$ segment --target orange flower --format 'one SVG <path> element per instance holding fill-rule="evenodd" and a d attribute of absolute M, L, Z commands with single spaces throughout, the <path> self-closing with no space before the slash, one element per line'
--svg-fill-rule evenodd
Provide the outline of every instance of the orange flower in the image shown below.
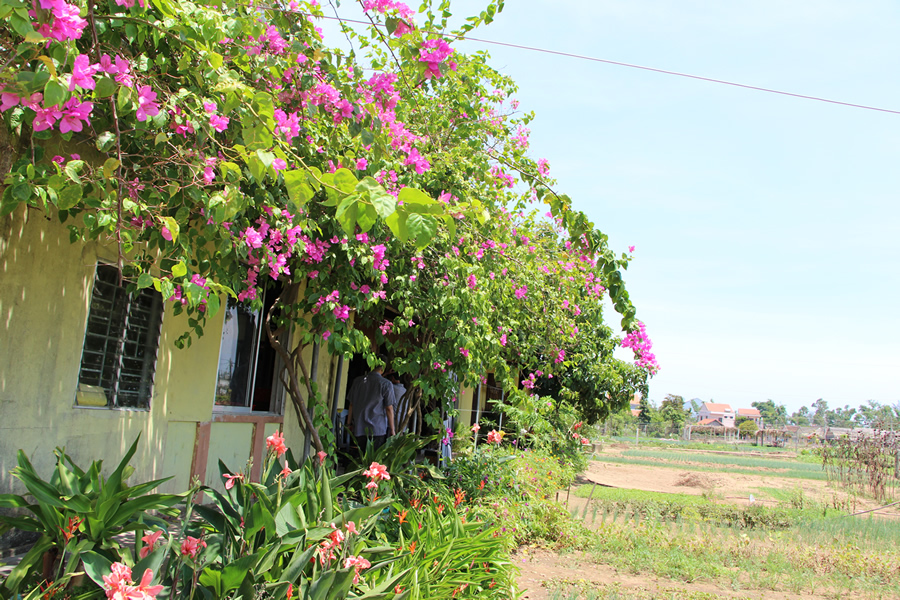
<path fill-rule="evenodd" d="M 399 513 L 398 518 L 399 516 L 399 524 L 404 524 L 402 523 L 407 522 L 406 518 L 408 511 L 409 510 L 403 510 L 403 511 Z"/>
<path fill-rule="evenodd" d="M 462 503 L 465 498 L 465 493 L 462 489 L 458 488 L 454 491 L 455 500 L 454 503 L 454 507 L 458 507 L 460 503 Z"/>
<path fill-rule="evenodd" d="M 290 583 L 289 584 L 287 592 L 287 600 L 291 600 L 291 599 L 293 595 L 293 585 L 294 584 Z"/>
<path fill-rule="evenodd" d="M 479 490 L 483 490 L 485 485 L 485 480 L 482 480 L 480 483 L 478 488 Z"/>
<path fill-rule="evenodd" d="M 396 585 L 394 589 L 394 593 L 397 594 L 401 594 L 403 590 L 403 589 L 400 585 Z"/>
<path fill-rule="evenodd" d="M 410 548 L 410 552 L 412 555 L 415 551 L 417 545 L 417 541 L 413 541 L 410 545 L 409 550 Z"/>
<path fill-rule="evenodd" d="M 439 514 L 443 514 L 442 513 L 444 509 L 444 505 L 442 504 L 440 504 L 437 506 L 437 510 Z"/>
<path fill-rule="evenodd" d="M 65 529 L 59 528 L 65 538 L 66 542 L 70 541 L 75 535 L 79 527 L 82 522 L 82 519 L 78 517 L 69 518 L 67 527 Z"/>
<path fill-rule="evenodd" d="M 417 510 L 421 510 L 423 503 L 422 499 L 414 498 L 411 502 L 412 507 Z"/>

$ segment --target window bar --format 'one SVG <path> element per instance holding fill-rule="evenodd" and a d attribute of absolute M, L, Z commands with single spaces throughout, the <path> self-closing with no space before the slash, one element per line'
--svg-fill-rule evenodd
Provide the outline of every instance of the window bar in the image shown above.
<path fill-rule="evenodd" d="M 124 366 L 125 343 L 130 319 L 132 300 L 132 295 L 124 292 L 124 288 L 116 287 L 115 294 L 117 297 L 120 293 L 124 293 L 124 317 L 121 326 L 116 346 L 116 360 L 117 366 L 114 372 L 111 388 L 112 401 L 114 406 L 118 407 L 118 396 L 120 379 Z"/>
<path fill-rule="evenodd" d="M 145 351 L 149 354 L 143 361 L 141 379 L 139 390 L 138 403 L 143 407 L 146 398 L 146 404 L 148 408 L 150 403 L 153 383 L 153 378 L 150 372 L 155 372 L 155 368 L 158 354 L 158 342 L 155 347 L 153 341 L 158 340 L 160 325 L 160 312 L 162 303 L 160 297 L 154 295 L 150 297 L 151 301 L 150 317 L 144 343 Z"/>

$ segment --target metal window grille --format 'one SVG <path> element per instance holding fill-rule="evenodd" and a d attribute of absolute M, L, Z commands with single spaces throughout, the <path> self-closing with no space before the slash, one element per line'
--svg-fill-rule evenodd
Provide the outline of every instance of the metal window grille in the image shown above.
<path fill-rule="evenodd" d="M 161 295 L 150 287 L 130 294 L 119 283 L 118 268 L 98 263 L 92 293 L 79 377 L 79 385 L 103 389 L 108 407 L 149 408 L 154 377 L 162 313 Z"/>

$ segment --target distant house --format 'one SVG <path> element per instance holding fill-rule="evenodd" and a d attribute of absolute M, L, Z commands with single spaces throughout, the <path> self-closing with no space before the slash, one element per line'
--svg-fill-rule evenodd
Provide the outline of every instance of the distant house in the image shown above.
<path fill-rule="evenodd" d="M 737 418 L 745 417 L 754 421 L 759 429 L 763 429 L 763 420 L 761 414 L 759 410 L 754 408 L 739 408 L 737 412 Z"/>
<path fill-rule="evenodd" d="M 705 420 L 712 419 L 717 419 L 721 422 L 721 426 L 728 427 L 735 427 L 735 413 L 731 406 L 727 404 L 718 403 L 704 402 L 698 414 L 698 419 L 702 425 Z"/>
<path fill-rule="evenodd" d="M 698 425 L 702 426 L 715 427 L 722 427 L 724 426 L 720 418 L 707 418 L 699 421 Z"/>

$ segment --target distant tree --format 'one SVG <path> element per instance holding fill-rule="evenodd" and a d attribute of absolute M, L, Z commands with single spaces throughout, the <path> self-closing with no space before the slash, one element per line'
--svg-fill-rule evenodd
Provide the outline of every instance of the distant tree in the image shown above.
<path fill-rule="evenodd" d="M 639 407 L 640 413 L 638 416 L 638 422 L 642 424 L 650 424 L 653 420 L 654 414 L 656 411 L 650 402 L 648 398 L 642 396 Z"/>
<path fill-rule="evenodd" d="M 698 398 L 694 398 L 690 400 L 691 410 L 691 416 L 693 420 L 697 420 L 697 418 L 702 407 L 702 401 Z"/>
<path fill-rule="evenodd" d="M 754 420 L 746 418 L 746 420 L 740 423 L 738 427 L 739 432 L 741 437 L 745 438 L 753 436 L 757 431 L 758 427 Z"/>
<path fill-rule="evenodd" d="M 764 402 L 753 402 L 751 406 L 759 410 L 762 418 L 765 423 L 773 425 L 780 424 L 784 424 L 787 420 L 787 412 L 785 406 L 776 404 L 773 400 L 769 399 Z"/>
<path fill-rule="evenodd" d="M 828 425 L 828 403 L 821 398 L 812 404 L 812 408 L 814 409 L 814 413 L 812 417 L 812 424 L 823 427 Z"/>
<path fill-rule="evenodd" d="M 682 428 L 690 413 L 684 407 L 684 399 L 681 395 L 668 394 L 662 402 L 659 411 L 662 421 L 669 427 L 670 431 L 678 431 Z"/>
<path fill-rule="evenodd" d="M 794 425 L 804 427 L 809 426 L 811 421 L 810 414 L 810 410 L 807 406 L 802 406 L 799 410 L 793 413 L 790 418 L 791 421 Z"/>

